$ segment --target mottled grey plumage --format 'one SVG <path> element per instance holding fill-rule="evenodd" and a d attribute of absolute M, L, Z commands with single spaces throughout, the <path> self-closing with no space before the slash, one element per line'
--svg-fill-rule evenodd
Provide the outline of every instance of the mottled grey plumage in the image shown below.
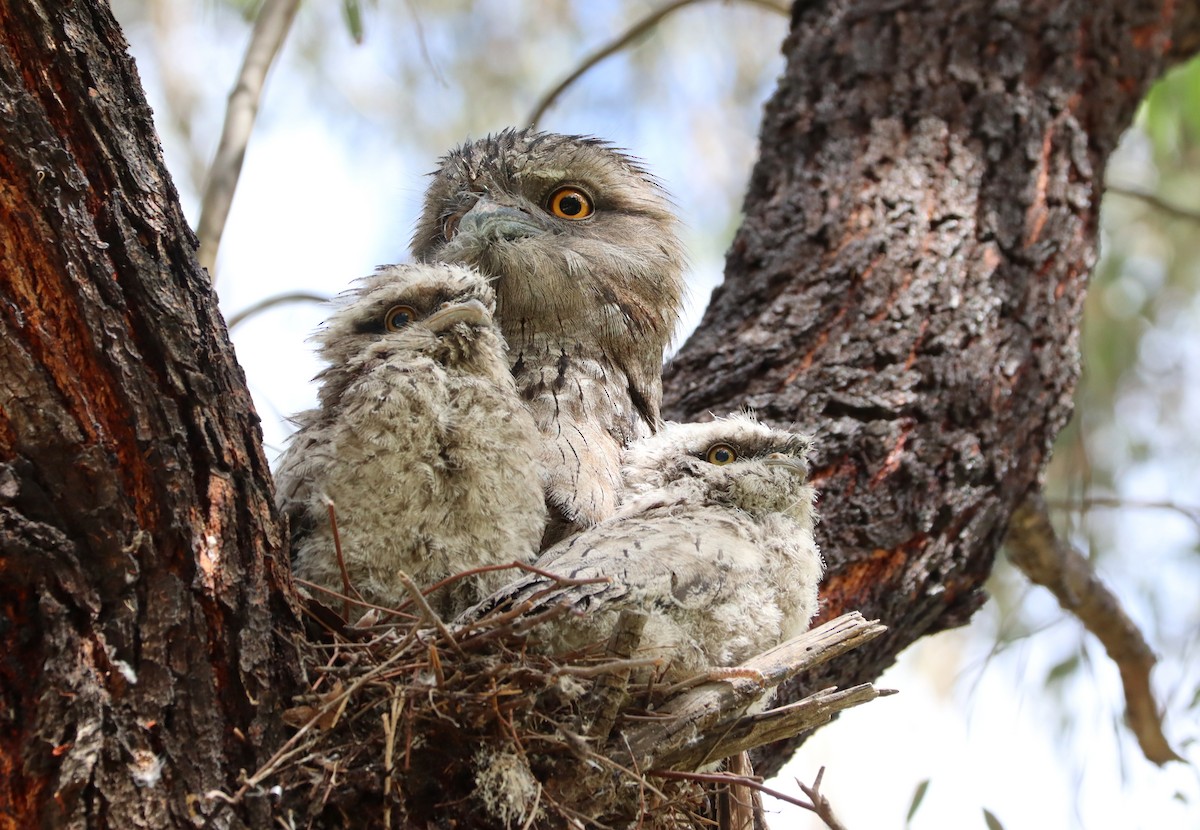
<path fill-rule="evenodd" d="M 609 578 L 608 583 L 563 586 L 540 574 L 523 577 L 464 613 L 458 622 L 466 623 L 499 608 L 514 608 L 531 601 L 530 615 L 564 602 L 575 612 L 538 628 L 547 651 L 558 653 L 606 640 L 622 609 L 640 609 L 650 614 L 640 644 L 646 654 L 671 658 L 667 679 L 679 680 L 714 667 L 731 666 L 805 630 L 817 607 L 817 591 L 824 565 L 813 538 L 814 490 L 807 482 L 808 437 L 760 425 L 752 416 L 741 414 L 703 424 L 667 424 L 655 435 L 633 443 L 625 453 L 623 504 L 612 517 L 544 552 L 535 566 L 568 579 Z"/>
<path fill-rule="evenodd" d="M 407 597 L 396 573 L 402 569 L 422 588 L 472 568 L 534 559 L 547 517 L 540 484 L 540 443 L 531 413 L 517 395 L 501 336 L 492 319 L 494 295 L 485 278 L 469 268 L 446 265 L 386 266 L 361 282 L 316 338 L 328 367 L 320 373 L 319 407 L 296 416 L 299 427 L 277 468 L 277 503 L 291 517 L 295 573 L 300 577 L 338 591 L 343 588 L 325 498 L 334 501 L 343 555 L 353 586 L 370 602 L 393 607 Z M 436 609 L 450 616 L 514 577 L 502 570 L 464 580 L 432 597 Z"/>
<path fill-rule="evenodd" d="M 676 324 L 682 299 L 683 250 L 676 234 L 676 214 L 659 185 L 638 163 L 599 139 L 512 129 L 458 148 L 445 156 L 428 192 L 412 248 L 420 259 L 467 263 L 496 278 L 497 320 L 509 345 L 509 359 L 521 394 L 528 401 L 547 440 L 544 451 L 547 499 L 552 509 L 550 541 L 605 518 L 615 510 L 620 486 L 620 450 L 625 444 L 658 428 L 663 352 Z"/>

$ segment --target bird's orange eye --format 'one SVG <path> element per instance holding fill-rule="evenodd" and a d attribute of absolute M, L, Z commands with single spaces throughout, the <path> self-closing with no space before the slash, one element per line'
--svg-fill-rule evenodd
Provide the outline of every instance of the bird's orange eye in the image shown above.
<path fill-rule="evenodd" d="M 406 305 L 397 305 L 390 308 L 387 312 L 384 319 L 386 330 L 393 332 L 398 331 L 404 328 L 414 321 L 418 316 L 416 310 Z"/>
<path fill-rule="evenodd" d="M 720 466 L 729 464 L 737 460 L 737 453 L 735 449 L 727 444 L 722 443 L 714 445 L 707 450 L 706 459 L 709 463 Z"/>
<path fill-rule="evenodd" d="M 548 203 L 548 209 L 554 216 L 565 219 L 574 220 L 584 219 L 591 215 L 594 211 L 591 199 L 588 195 L 578 188 L 569 186 L 557 189 L 550 197 Z"/>

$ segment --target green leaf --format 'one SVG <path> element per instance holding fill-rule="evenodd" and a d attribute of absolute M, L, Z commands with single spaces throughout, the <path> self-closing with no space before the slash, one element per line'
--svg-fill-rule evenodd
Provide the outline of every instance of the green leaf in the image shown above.
<path fill-rule="evenodd" d="M 1004 830 L 1002 823 L 988 810 L 984 807 L 983 812 L 985 822 L 989 830 Z"/>
<path fill-rule="evenodd" d="M 924 779 L 918 783 L 914 791 L 906 817 L 906 826 L 911 823 L 925 796 L 930 783 L 930 779 Z"/>
<path fill-rule="evenodd" d="M 1045 685 L 1050 686 L 1061 682 L 1071 675 L 1075 673 L 1080 664 L 1080 655 L 1076 653 L 1054 665 L 1049 671 L 1046 676 Z"/>
<path fill-rule="evenodd" d="M 356 0 L 343 0 L 343 16 L 352 37 L 357 44 L 362 44 L 365 32 L 364 27 L 361 4 Z"/>

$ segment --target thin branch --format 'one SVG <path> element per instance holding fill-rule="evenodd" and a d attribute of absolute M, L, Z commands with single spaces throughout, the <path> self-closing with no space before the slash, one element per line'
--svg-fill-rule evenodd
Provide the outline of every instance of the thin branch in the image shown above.
<path fill-rule="evenodd" d="M 228 216 L 267 74 L 286 37 L 299 5 L 299 0 L 265 0 L 257 18 L 238 77 L 230 96 L 221 138 L 206 184 L 197 231 L 200 244 L 198 259 L 213 279 L 218 248 Z"/>
<path fill-rule="evenodd" d="M 819 791 L 820 781 L 824 771 L 823 766 L 813 785 L 809 787 L 798 781 L 797 782 L 806 795 L 815 800 L 811 803 L 766 786 L 758 778 L 719 772 L 710 773 L 669 770 L 651 770 L 646 774 L 657 777 L 678 780 L 688 780 L 720 785 L 745 787 L 814 813 L 832 830 L 845 830 L 844 826 L 834 817 L 828 801 Z"/>
<path fill-rule="evenodd" d="M 1063 608 L 1077 617 L 1089 631 L 1097 637 L 1119 669 L 1126 699 L 1126 719 L 1146 758 L 1160 765 L 1172 760 L 1182 760 L 1168 744 L 1150 685 L 1150 673 L 1157 660 L 1137 626 L 1126 614 L 1117 598 L 1095 573 L 1084 555 L 1058 537 L 1051 524 L 1044 499 L 1039 493 L 1027 498 L 1013 515 L 1005 541 L 1011 561 L 1033 582 L 1050 589 Z"/>
<path fill-rule="evenodd" d="M 362 599 L 361 594 L 354 588 L 347 569 L 341 544 L 336 515 L 336 508 L 333 500 L 326 496 L 325 501 L 333 537 L 336 559 L 338 564 L 343 586 L 343 591 L 346 598 L 343 603 L 343 616 L 346 621 L 350 622 L 350 595 Z"/>
<path fill-rule="evenodd" d="M 249 319 L 265 311 L 281 305 L 306 302 L 317 303 L 327 303 L 331 297 L 309 292 L 298 291 L 285 293 L 268 297 L 253 304 L 233 315 L 227 321 L 227 328 L 232 331 L 235 327 Z"/>
<path fill-rule="evenodd" d="M 824 690 L 786 707 L 742 718 L 742 714 L 750 705 L 796 674 L 832 659 L 882 634 L 887 629 L 876 621 L 867 621 L 853 611 L 746 661 L 741 667 L 761 674 L 762 683 L 709 682 L 675 696 L 656 709 L 660 718 L 625 729 L 634 756 L 653 766 L 683 766 L 705 757 L 722 758 L 777 738 L 790 727 L 800 731 L 828 720 L 838 711 L 886 694 L 866 685 L 843 692 Z"/>
<path fill-rule="evenodd" d="M 444 639 L 461 657 L 465 655 L 460 645 L 441 618 L 428 603 L 421 590 L 404 571 L 397 571 L 395 575 L 407 592 L 413 601 L 420 609 L 425 620 L 433 624 Z"/>
<path fill-rule="evenodd" d="M 796 779 L 797 784 L 801 790 L 812 802 L 813 810 L 822 821 L 832 830 L 846 830 L 844 825 L 836 818 L 829 801 L 820 791 L 820 787 L 826 767 L 821 766 L 812 785 L 807 785 Z"/>
<path fill-rule="evenodd" d="M 794 703 L 754 715 L 748 715 L 708 727 L 701 737 L 681 742 L 673 735 L 671 744 L 655 751 L 654 764 L 673 767 L 694 768 L 709 762 L 809 732 L 828 722 L 840 712 L 895 693 L 893 689 L 877 689 L 870 684 L 862 684 L 845 690 L 828 689 L 817 692 Z"/>
<path fill-rule="evenodd" d="M 608 737 L 627 696 L 627 682 L 631 671 L 608 672 L 592 687 L 580 726 L 582 734 L 603 740 Z M 606 656 L 629 664 L 641 641 L 642 634 L 649 616 L 646 612 L 627 609 L 621 611 L 606 648 Z"/>
<path fill-rule="evenodd" d="M 653 28 L 666 17 L 675 12 L 701 0 L 674 0 L 637 21 L 620 35 L 586 57 L 573 72 L 540 99 L 525 122 L 530 126 L 536 126 L 546 112 L 565 91 L 592 68 L 604 60 L 616 53 Z M 785 15 L 791 14 L 787 4 L 768 0 L 740 0 L 744 2 Z"/>
<path fill-rule="evenodd" d="M 1105 192 L 1138 200 L 1164 213 L 1193 222 L 1200 223 L 1200 212 L 1186 208 L 1166 200 L 1154 193 L 1134 186 L 1109 184 L 1106 188 Z"/>
<path fill-rule="evenodd" d="M 1161 510 L 1176 512 L 1189 520 L 1200 529 L 1200 507 L 1180 504 L 1168 501 L 1161 501 L 1126 499 L 1115 497 L 1092 496 L 1080 499 L 1047 499 L 1046 503 L 1049 508 L 1063 510 L 1086 510 L 1096 508 L 1118 509 Z"/>

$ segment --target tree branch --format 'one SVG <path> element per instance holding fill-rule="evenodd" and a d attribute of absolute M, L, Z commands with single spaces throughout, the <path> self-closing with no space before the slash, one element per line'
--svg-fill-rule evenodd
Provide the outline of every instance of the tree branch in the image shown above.
<path fill-rule="evenodd" d="M 315 303 L 325 303 L 331 299 L 327 296 L 309 292 L 297 291 L 271 296 L 255 303 L 228 318 L 226 327 L 231 331 L 240 324 L 261 313 L 278 306 L 287 304 L 308 302 Z"/>
<path fill-rule="evenodd" d="M 238 77 L 230 96 L 221 138 L 206 184 L 197 231 L 200 244 L 198 256 L 201 266 L 214 278 L 217 252 L 236 188 L 247 145 L 252 132 L 266 76 L 287 35 L 299 5 L 299 0 L 265 0 L 255 24 Z"/>
<path fill-rule="evenodd" d="M 640 19 L 604 46 L 589 55 L 562 81 L 539 100 L 525 121 L 527 125 L 536 126 L 545 113 L 566 90 L 593 67 L 619 51 L 650 30 L 669 15 L 701 0 L 675 0 Z M 790 14 L 787 5 L 766 0 L 741 0 L 743 1 L 785 15 Z"/>
<path fill-rule="evenodd" d="M 1118 599 L 1100 579 L 1082 554 L 1057 536 L 1051 524 L 1043 497 L 1038 494 L 1031 496 L 1017 509 L 1009 526 L 1006 542 L 1010 560 L 1033 582 L 1050 590 L 1063 608 L 1077 617 L 1090 632 L 1096 636 L 1119 669 L 1124 689 L 1127 721 L 1146 758 L 1159 765 L 1172 760 L 1182 760 L 1168 744 L 1150 686 L 1150 674 L 1156 659 L 1137 626 L 1123 610 Z"/>
<path fill-rule="evenodd" d="M 1133 186 L 1109 184 L 1106 188 L 1106 193 L 1113 194 L 1141 201 L 1155 209 L 1173 216 L 1193 222 L 1200 223 L 1200 212 L 1188 209 L 1164 199 L 1155 193 Z"/>
<path fill-rule="evenodd" d="M 887 628 L 852 611 L 745 662 L 738 668 L 761 678 L 758 682 L 711 681 L 679 694 L 658 709 L 659 718 L 625 731 L 629 751 L 641 767 L 695 767 L 706 759 L 717 760 L 824 723 L 837 712 L 885 694 L 865 684 L 845 691 L 821 690 L 791 705 L 748 716 L 742 714 L 753 704 L 768 697 L 776 687 L 804 671 L 827 662 L 881 635 Z"/>

